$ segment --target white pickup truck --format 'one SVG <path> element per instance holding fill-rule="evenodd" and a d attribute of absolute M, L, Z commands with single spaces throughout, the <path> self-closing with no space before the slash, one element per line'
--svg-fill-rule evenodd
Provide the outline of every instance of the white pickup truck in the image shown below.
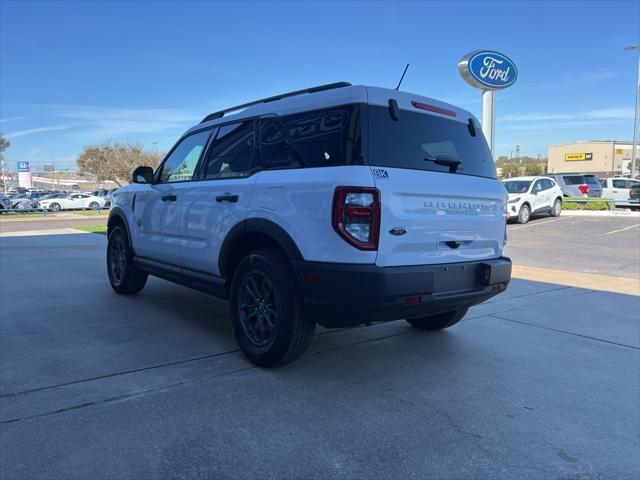
<path fill-rule="evenodd" d="M 616 206 L 632 206 L 639 205 L 639 201 L 635 200 L 631 201 L 630 196 L 630 190 L 633 185 L 640 184 L 640 181 L 623 177 L 612 177 L 610 178 L 600 179 L 603 187 L 602 197 L 614 199 L 616 202 Z"/>

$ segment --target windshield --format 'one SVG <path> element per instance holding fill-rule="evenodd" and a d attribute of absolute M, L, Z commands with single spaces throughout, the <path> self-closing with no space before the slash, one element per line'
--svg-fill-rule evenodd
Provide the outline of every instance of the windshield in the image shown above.
<path fill-rule="evenodd" d="M 526 193 L 530 187 L 531 181 L 505 181 L 503 183 L 508 193 Z"/>
<path fill-rule="evenodd" d="M 476 137 L 471 134 L 467 123 L 434 115 L 404 110 L 398 110 L 398 121 L 392 120 L 388 107 L 376 106 L 368 106 L 369 140 L 369 165 L 441 172 L 450 172 L 448 164 L 441 164 L 427 160 L 443 159 L 460 161 L 455 174 L 471 175 L 492 178 L 496 178 L 495 166 L 488 147 L 479 127 L 476 128 Z"/>

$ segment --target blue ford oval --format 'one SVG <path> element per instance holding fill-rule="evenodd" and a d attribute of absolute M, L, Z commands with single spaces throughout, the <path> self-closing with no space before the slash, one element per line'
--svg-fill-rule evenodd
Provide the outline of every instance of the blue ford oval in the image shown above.
<path fill-rule="evenodd" d="M 518 72 L 514 62 L 506 56 L 498 52 L 492 51 L 478 51 L 469 55 L 466 65 L 466 69 L 469 77 L 481 88 L 494 89 L 502 89 L 511 86 L 517 79 Z"/>

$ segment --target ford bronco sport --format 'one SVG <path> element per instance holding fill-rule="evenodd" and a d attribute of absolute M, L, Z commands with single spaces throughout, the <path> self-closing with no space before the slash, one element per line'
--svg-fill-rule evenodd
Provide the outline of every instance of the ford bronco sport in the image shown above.
<path fill-rule="evenodd" d="M 245 355 L 257 365 L 268 366 L 294 361 L 305 351 L 317 323 L 330 329 L 404 318 L 417 329 L 436 330 L 451 326 L 461 320 L 469 308 L 505 290 L 511 278 L 511 261 L 501 256 L 505 241 L 507 191 L 496 178 L 494 163 L 477 121 L 469 112 L 435 100 L 395 90 L 353 85 L 342 82 L 276 96 L 213 113 L 184 134 L 156 170 L 141 166 L 133 173 L 133 183 L 114 193 L 108 224 L 107 266 L 110 283 L 119 294 L 135 294 L 143 288 L 149 274 L 228 299 L 236 339 Z"/>

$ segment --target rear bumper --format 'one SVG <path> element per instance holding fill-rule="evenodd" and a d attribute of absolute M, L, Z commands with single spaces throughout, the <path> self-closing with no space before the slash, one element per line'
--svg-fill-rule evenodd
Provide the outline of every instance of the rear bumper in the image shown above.
<path fill-rule="evenodd" d="M 293 266 L 300 289 L 303 295 L 305 312 L 308 317 L 323 326 L 330 328 L 348 327 L 368 323 L 429 315 L 478 304 L 505 290 L 511 278 L 511 263 L 510 258 L 503 257 L 484 261 L 447 264 L 392 267 L 380 267 L 372 265 L 341 264 L 294 261 Z"/>

